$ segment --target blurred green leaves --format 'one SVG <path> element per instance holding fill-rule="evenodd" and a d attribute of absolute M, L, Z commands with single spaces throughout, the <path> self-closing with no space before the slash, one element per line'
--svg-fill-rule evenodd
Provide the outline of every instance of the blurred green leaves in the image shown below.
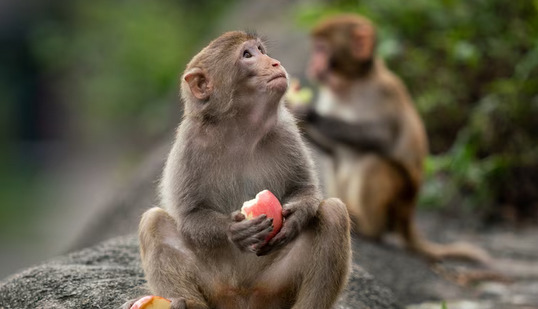
<path fill-rule="evenodd" d="M 0 154 L 0 240 L 11 239 L 16 240 L 23 237 L 38 239 L 42 236 L 36 223 L 46 220 L 42 215 L 57 210 L 62 199 L 56 196 L 58 188 L 55 182 L 69 166 L 69 160 L 88 165 L 86 155 L 97 163 L 101 160 L 118 160 L 117 169 L 133 169 L 133 158 L 142 155 L 148 145 L 153 146 L 158 138 L 167 133 L 180 119 L 181 108 L 178 96 L 178 80 L 190 57 L 207 42 L 218 18 L 231 3 L 215 0 L 108 1 L 102 0 L 44 1 L 30 0 L 21 5 L 9 0 L 2 8 L 7 10 L 0 34 L 0 123 L 4 125 L 0 133 L 0 144 L 3 148 Z M 121 160 L 116 158 L 114 152 L 121 153 Z M 62 195 L 70 195 L 66 188 Z"/>
<path fill-rule="evenodd" d="M 157 1 L 85 1 L 77 0 L 69 3 L 63 10 L 63 17 L 46 20 L 30 34 L 33 51 L 55 83 L 56 94 L 76 116 L 77 133 L 88 134 L 88 138 L 100 137 L 109 138 L 126 136 L 133 137 L 151 137 L 162 132 L 164 128 L 170 125 L 169 106 L 180 103 L 174 97 L 178 92 L 178 79 L 190 57 L 204 40 L 212 25 L 211 21 L 225 8 L 223 4 L 213 0 L 206 0 L 196 5 L 171 0 Z"/>

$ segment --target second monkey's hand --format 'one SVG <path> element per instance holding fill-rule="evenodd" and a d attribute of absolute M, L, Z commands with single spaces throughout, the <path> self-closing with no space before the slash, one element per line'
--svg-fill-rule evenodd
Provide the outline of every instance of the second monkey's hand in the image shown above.
<path fill-rule="evenodd" d="M 290 85 L 288 90 L 285 95 L 286 106 L 295 117 L 299 119 L 303 119 L 304 117 L 312 107 L 313 92 L 310 88 L 306 87 L 301 87 L 299 80 L 293 77 L 290 81 Z"/>

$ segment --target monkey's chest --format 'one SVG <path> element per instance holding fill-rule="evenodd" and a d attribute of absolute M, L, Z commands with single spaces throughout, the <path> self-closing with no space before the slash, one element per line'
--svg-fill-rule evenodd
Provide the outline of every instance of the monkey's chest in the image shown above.
<path fill-rule="evenodd" d="M 246 167 L 241 177 L 238 181 L 244 193 L 251 199 L 259 192 L 265 190 L 269 190 L 278 197 L 281 198 L 286 190 L 287 180 L 289 177 L 285 175 L 289 172 L 288 171 L 281 169 L 277 166 L 273 166 L 262 161 L 257 164 L 250 165 Z"/>
<path fill-rule="evenodd" d="M 256 194 L 264 190 L 269 190 L 280 199 L 286 191 L 287 181 L 289 172 L 261 159 L 254 162 L 247 160 L 241 161 L 238 157 L 238 162 L 242 163 L 235 168 L 218 174 L 217 176 L 213 176 L 211 180 L 206 181 L 204 185 L 198 188 L 201 194 L 211 197 L 213 203 L 225 211 L 230 213 L 239 209 L 245 201 L 255 198 Z"/>
<path fill-rule="evenodd" d="M 378 120 L 381 114 L 380 111 L 386 108 L 383 101 L 380 97 L 379 93 L 373 89 L 361 87 L 360 89 L 356 89 L 349 96 L 343 97 L 337 97 L 330 91 L 326 89 L 322 90 L 316 103 L 315 108 L 316 112 L 322 116 L 335 118 L 341 120 L 351 123 L 355 123 L 367 121 L 373 121 Z"/>

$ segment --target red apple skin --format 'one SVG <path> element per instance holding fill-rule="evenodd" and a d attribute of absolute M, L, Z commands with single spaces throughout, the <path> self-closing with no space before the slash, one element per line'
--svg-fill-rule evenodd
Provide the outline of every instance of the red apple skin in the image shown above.
<path fill-rule="evenodd" d="M 169 309 L 171 306 L 171 301 L 165 298 L 159 296 L 149 295 L 151 296 L 146 296 L 141 298 L 134 303 L 131 307 L 130 309 Z"/>
<path fill-rule="evenodd" d="M 273 230 L 267 237 L 265 241 L 267 242 L 279 232 L 282 226 L 282 207 L 279 201 L 273 193 L 268 190 L 264 190 L 257 194 L 256 198 L 252 200 L 245 202 L 241 210 L 241 211 L 245 216 L 247 220 L 255 218 L 263 214 L 266 214 L 268 218 L 273 218 Z M 252 205 L 248 204 L 255 203 Z"/>

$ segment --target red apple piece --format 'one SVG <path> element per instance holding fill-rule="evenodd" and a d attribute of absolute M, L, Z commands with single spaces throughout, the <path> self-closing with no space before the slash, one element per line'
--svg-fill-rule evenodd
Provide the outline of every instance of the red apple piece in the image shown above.
<path fill-rule="evenodd" d="M 282 207 L 278 199 L 268 190 L 264 190 L 259 192 L 254 199 L 244 202 L 240 212 L 245 215 L 246 219 L 249 220 L 257 217 L 263 214 L 266 214 L 268 218 L 273 218 L 273 231 L 267 236 L 266 241 L 268 241 L 278 233 L 282 225 Z"/>
<path fill-rule="evenodd" d="M 141 298 L 134 303 L 131 307 L 130 309 L 170 309 L 171 307 L 171 301 L 165 298 L 159 296 L 149 295 L 151 296 L 146 296 Z"/>

